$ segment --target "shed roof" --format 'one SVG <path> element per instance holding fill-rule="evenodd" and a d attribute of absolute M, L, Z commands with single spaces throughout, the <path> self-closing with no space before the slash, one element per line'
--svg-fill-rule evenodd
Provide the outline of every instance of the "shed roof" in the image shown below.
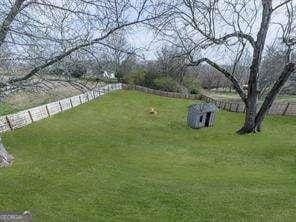
<path fill-rule="evenodd" d="M 193 104 L 189 106 L 189 110 L 193 112 L 200 113 L 210 112 L 214 112 L 218 110 L 217 106 L 213 103 L 201 103 L 199 104 Z"/>

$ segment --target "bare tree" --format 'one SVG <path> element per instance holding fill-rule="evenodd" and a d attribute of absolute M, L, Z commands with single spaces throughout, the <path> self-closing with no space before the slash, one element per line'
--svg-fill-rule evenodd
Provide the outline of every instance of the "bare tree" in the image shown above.
<path fill-rule="evenodd" d="M 111 48 L 113 47 L 110 42 L 110 38 L 114 37 L 118 32 L 141 23 L 156 19 L 162 16 L 166 11 L 161 8 L 157 3 L 145 0 L 136 2 L 129 0 L 120 1 L 116 0 L 106 1 L 89 1 L 83 0 L 74 2 L 67 0 L 63 0 L 61 4 L 53 1 L 26 1 L 17 1 L 9 9 L 12 13 L 8 13 L 2 24 L 4 32 L 2 43 L 5 42 L 13 47 L 17 45 L 24 51 L 29 51 L 27 58 L 32 64 L 32 69 L 26 74 L 20 77 L 12 78 L 6 83 L 12 85 L 18 84 L 31 78 L 36 76 L 43 69 L 54 64 L 71 55 L 72 53 L 86 49 L 90 50 L 94 45 L 99 45 Z M 12 36 L 9 39 L 5 38 L 10 31 Z M 40 14 L 40 20 L 35 16 Z M 26 2 L 26 8 L 23 9 Z M 25 41 L 21 39 L 25 37 Z M 23 7 L 20 6 L 23 2 Z M 51 46 L 50 48 L 45 46 Z"/>
<path fill-rule="evenodd" d="M 43 71 L 53 65 L 60 62 L 76 53 L 81 53 L 87 51 L 93 53 L 97 46 L 111 48 L 115 48 L 110 39 L 118 33 L 127 29 L 130 31 L 137 25 L 146 22 L 158 19 L 167 13 L 167 9 L 156 1 L 152 1 L 142 0 L 138 1 L 128 0 L 63 0 L 59 1 L 51 0 L 16 0 L 12 1 L 8 0 L 2 0 L 0 7 L 0 50 L 4 47 L 8 49 L 12 53 L 1 61 L 14 61 L 14 66 L 18 68 L 18 72 L 14 75 L 1 78 L 0 92 L 25 87 L 32 87 L 39 82 L 48 80 Z M 5 156 L 4 151 L 0 150 L 0 156 Z"/>
<path fill-rule="evenodd" d="M 180 83 L 182 83 L 184 76 L 186 72 L 186 64 L 185 57 L 183 56 L 179 56 L 181 51 L 173 46 L 170 46 L 166 45 L 160 49 L 157 53 L 157 59 L 156 64 L 158 67 L 158 74 L 163 74 L 169 76 L 170 76 L 175 79 Z"/>
<path fill-rule="evenodd" d="M 197 66 L 203 63 L 206 63 L 214 68 L 224 75 L 231 83 L 245 104 L 246 108 L 245 121 L 243 126 L 237 133 L 242 134 L 260 131 L 262 122 L 268 110 L 272 104 L 276 96 L 287 80 L 296 69 L 295 61 L 293 62 L 290 55 L 296 43 L 295 34 L 295 2 L 291 0 L 281 1 L 264 0 L 258 1 L 236 0 L 238 1 L 210 0 L 183 0 L 174 5 L 174 16 L 171 21 L 162 31 L 167 38 L 178 39 L 178 45 L 183 49 L 184 55 L 187 55 L 190 65 Z M 271 38 L 278 39 L 286 46 L 284 65 L 273 85 L 267 94 L 261 107 L 258 112 L 258 80 L 261 65 L 266 46 Z M 249 66 L 248 77 L 248 86 L 246 93 L 241 84 L 234 72 L 225 68 L 225 64 L 232 63 L 235 71 L 246 49 L 252 51 L 252 58 Z M 274 33 L 280 33 L 281 36 L 274 36 Z M 222 64 L 218 59 L 222 58 Z M 279 31 L 276 27 L 280 27 Z"/>

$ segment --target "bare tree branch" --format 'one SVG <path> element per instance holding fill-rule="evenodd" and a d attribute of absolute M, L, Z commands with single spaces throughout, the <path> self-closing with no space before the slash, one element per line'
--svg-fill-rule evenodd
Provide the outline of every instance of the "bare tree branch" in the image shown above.
<path fill-rule="evenodd" d="M 285 5 L 293 1 L 291 0 L 287 0 L 283 2 L 272 9 L 272 11 L 275 11 Z"/>
<path fill-rule="evenodd" d="M 9 84 L 11 84 L 22 81 L 27 80 L 35 75 L 40 71 L 45 68 L 59 61 L 68 56 L 74 52 L 86 47 L 88 47 L 92 45 L 99 44 L 101 43 L 101 41 L 107 38 L 111 35 L 117 31 L 125 28 L 131 26 L 147 21 L 153 20 L 162 16 L 162 14 L 158 14 L 158 15 L 151 17 L 142 19 L 138 19 L 134 21 L 122 24 L 110 30 L 105 34 L 102 36 L 98 38 L 94 38 L 94 39 L 86 43 L 81 44 L 74 47 L 49 60 L 49 61 L 32 69 L 29 73 L 22 77 L 9 80 Z"/>
<path fill-rule="evenodd" d="M 4 19 L 0 27 L 0 48 L 2 44 L 3 44 L 6 37 L 9 31 L 11 23 L 13 22 L 15 18 L 21 10 L 23 3 L 27 0 L 16 0 L 10 10 L 6 17 Z"/>
<path fill-rule="evenodd" d="M 225 69 L 220 66 L 216 63 L 207 58 L 203 58 L 196 61 L 189 63 L 190 66 L 197 66 L 202 63 L 204 62 L 208 64 L 222 73 L 225 77 L 231 81 L 235 89 L 240 96 L 243 102 L 246 102 L 246 95 L 244 91 L 240 85 L 239 81 Z"/>

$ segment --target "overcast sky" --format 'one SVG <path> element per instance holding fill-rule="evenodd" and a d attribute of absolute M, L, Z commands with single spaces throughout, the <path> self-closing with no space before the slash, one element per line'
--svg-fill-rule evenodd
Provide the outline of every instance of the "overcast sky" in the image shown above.
<path fill-rule="evenodd" d="M 155 38 L 153 31 L 143 27 L 141 28 L 136 28 L 134 32 L 133 32 L 129 35 L 128 40 L 132 46 L 137 47 L 135 48 L 140 48 L 143 53 L 148 60 L 157 58 L 156 57 L 157 50 L 159 50 L 162 46 L 162 45 L 166 44 L 165 42 L 161 42 Z M 274 24 L 275 23 L 280 23 L 284 24 L 286 20 L 286 17 L 284 16 L 285 12 L 285 8 L 283 6 L 282 10 L 279 10 L 273 13 L 272 23 L 270 26 L 267 38 L 266 45 L 272 45 L 277 38 L 281 37 L 281 33 L 279 31 L 279 26 Z M 256 36 L 261 20 L 261 16 L 259 15 L 256 20 L 253 36 L 256 40 Z M 283 0 L 278 0 L 280 1 L 274 1 L 274 5 L 278 5 Z M 223 32 L 225 33 L 228 31 L 223 29 Z M 225 60 L 225 59 L 224 55 L 221 59 Z M 218 60 L 219 59 L 217 54 L 216 56 Z M 295 1 L 296 3 L 296 0 L 292 0 Z"/>

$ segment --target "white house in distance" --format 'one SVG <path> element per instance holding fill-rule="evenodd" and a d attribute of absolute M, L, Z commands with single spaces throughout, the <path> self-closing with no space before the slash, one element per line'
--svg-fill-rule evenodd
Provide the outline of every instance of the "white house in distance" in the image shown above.
<path fill-rule="evenodd" d="M 103 71 L 100 75 L 100 77 L 108 79 L 115 79 L 115 74 L 112 72 L 108 73 L 107 71 Z"/>

